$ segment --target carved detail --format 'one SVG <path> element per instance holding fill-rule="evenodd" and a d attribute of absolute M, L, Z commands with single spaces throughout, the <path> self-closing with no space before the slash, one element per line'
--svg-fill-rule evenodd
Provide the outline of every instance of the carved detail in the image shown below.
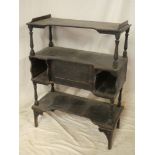
<path fill-rule="evenodd" d="M 33 38 L 33 27 L 30 25 L 28 25 L 30 37 L 30 48 L 31 48 L 30 52 L 30 56 L 36 55 L 35 54 L 33 47 L 34 49 Z"/>
<path fill-rule="evenodd" d="M 112 141 L 113 135 L 113 131 L 109 131 L 104 129 L 99 128 L 100 133 L 101 132 L 104 132 L 107 138 L 108 142 L 108 149 L 110 150 L 112 147 Z"/>
<path fill-rule="evenodd" d="M 130 28 L 126 30 L 125 37 L 124 49 L 123 53 L 123 57 L 126 58 L 127 58 L 127 52 L 128 44 L 128 40 L 129 32 Z"/>
<path fill-rule="evenodd" d="M 34 95 L 35 101 L 35 105 L 39 105 L 38 98 L 37 89 L 37 85 L 34 81 L 33 83 L 34 89 Z"/>
<path fill-rule="evenodd" d="M 115 36 L 115 40 L 116 38 L 115 43 L 115 47 L 114 58 L 113 67 L 116 68 L 117 68 L 118 64 L 118 47 L 119 43 L 120 33 L 117 33 Z"/>
<path fill-rule="evenodd" d="M 52 41 L 52 26 L 49 26 L 49 47 L 53 47 L 54 45 Z"/>

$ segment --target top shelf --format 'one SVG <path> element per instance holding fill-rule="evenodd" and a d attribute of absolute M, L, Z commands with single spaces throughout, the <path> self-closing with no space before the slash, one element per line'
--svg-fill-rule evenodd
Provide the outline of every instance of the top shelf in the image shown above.
<path fill-rule="evenodd" d="M 127 21 L 120 23 L 102 22 L 90 21 L 76 20 L 70 19 L 52 18 L 50 14 L 49 15 L 41 16 L 42 17 L 33 18 L 31 22 L 27 23 L 27 25 L 37 28 L 45 28 L 47 26 L 54 26 L 69 27 L 82 28 L 89 29 L 93 29 L 99 32 L 99 33 L 112 34 L 121 33 L 127 30 L 131 25 L 128 24 L 128 21 Z"/>

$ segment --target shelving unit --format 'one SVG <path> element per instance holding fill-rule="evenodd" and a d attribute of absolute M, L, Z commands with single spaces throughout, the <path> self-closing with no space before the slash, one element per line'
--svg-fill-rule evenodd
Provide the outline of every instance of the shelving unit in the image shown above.
<path fill-rule="evenodd" d="M 108 141 L 108 148 L 111 149 L 112 145 L 112 137 L 115 127 L 119 128 L 120 120 L 120 115 L 123 109 L 121 105 L 121 101 L 122 91 L 123 85 L 126 79 L 127 64 L 128 60 L 127 57 L 128 35 L 130 26 L 127 21 L 120 23 L 97 22 L 93 21 L 86 21 L 67 19 L 52 18 L 51 15 L 46 15 L 41 17 L 33 18 L 31 22 L 27 23 L 30 33 L 30 54 L 29 58 L 31 63 L 31 68 L 32 80 L 34 88 L 34 92 L 35 102 L 32 107 L 34 114 L 35 125 L 37 128 L 38 124 L 37 118 L 39 114 L 43 114 L 43 112 L 50 111 L 58 110 L 74 114 L 88 118 L 99 127 L 99 131 L 104 132 L 107 137 Z M 114 55 L 100 53 L 87 51 L 68 48 L 54 46 L 52 39 L 52 30 L 53 26 L 68 27 L 80 28 L 89 29 L 93 29 L 100 33 L 109 34 L 115 36 L 115 46 Z M 91 91 L 94 95 L 105 98 L 110 100 L 110 103 L 104 103 L 97 101 L 79 97 L 59 92 L 54 89 L 54 83 L 74 87 Z M 49 46 L 39 51 L 34 52 L 33 46 L 33 28 L 44 28 L 49 26 Z M 51 85 L 51 92 L 49 92 L 42 98 L 38 102 L 37 84 Z M 118 51 L 119 40 L 120 36 L 125 31 L 125 40 L 124 47 L 123 56 L 119 56 Z M 117 105 L 113 103 L 118 95 L 118 101 Z"/>

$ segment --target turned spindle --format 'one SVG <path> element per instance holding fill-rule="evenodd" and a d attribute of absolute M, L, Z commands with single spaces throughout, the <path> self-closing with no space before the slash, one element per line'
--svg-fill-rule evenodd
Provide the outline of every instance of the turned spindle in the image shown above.
<path fill-rule="evenodd" d="M 118 47 L 119 43 L 120 33 L 116 33 L 118 34 L 115 34 L 115 47 L 114 58 L 113 67 L 116 68 L 117 68 L 118 64 Z"/>
<path fill-rule="evenodd" d="M 52 92 L 56 91 L 54 89 L 54 82 L 52 82 L 51 71 L 51 61 L 46 60 L 48 61 L 46 61 L 47 67 L 47 73 L 49 81 L 51 85 L 51 92 Z"/>
<path fill-rule="evenodd" d="M 33 38 L 33 28 L 30 24 L 28 27 L 29 28 L 30 40 L 30 48 L 31 48 L 30 52 L 30 56 L 36 55 L 35 54 L 34 50 L 33 47 L 34 49 Z"/>
<path fill-rule="evenodd" d="M 39 105 L 38 98 L 37 89 L 37 85 L 34 81 L 33 83 L 34 91 L 35 104 L 35 105 Z"/>
<path fill-rule="evenodd" d="M 52 41 L 52 26 L 49 26 L 49 47 L 53 47 L 54 45 Z"/>
<path fill-rule="evenodd" d="M 128 44 L 128 40 L 129 32 L 130 28 L 126 30 L 125 37 L 124 47 L 123 56 L 125 58 L 127 58 L 127 52 Z"/>

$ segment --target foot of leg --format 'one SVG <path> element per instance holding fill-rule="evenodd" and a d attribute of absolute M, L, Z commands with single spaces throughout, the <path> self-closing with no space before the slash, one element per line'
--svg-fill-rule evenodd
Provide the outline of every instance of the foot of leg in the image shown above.
<path fill-rule="evenodd" d="M 38 127 L 38 119 L 39 113 L 35 111 L 33 111 L 34 113 L 34 126 L 37 127 Z"/>
<path fill-rule="evenodd" d="M 108 149 L 110 150 L 112 147 L 112 143 L 113 131 L 109 131 L 104 129 L 99 128 L 100 133 L 101 132 L 104 132 L 107 138 L 108 142 Z"/>
<path fill-rule="evenodd" d="M 120 128 L 120 118 L 117 123 L 117 128 Z"/>

